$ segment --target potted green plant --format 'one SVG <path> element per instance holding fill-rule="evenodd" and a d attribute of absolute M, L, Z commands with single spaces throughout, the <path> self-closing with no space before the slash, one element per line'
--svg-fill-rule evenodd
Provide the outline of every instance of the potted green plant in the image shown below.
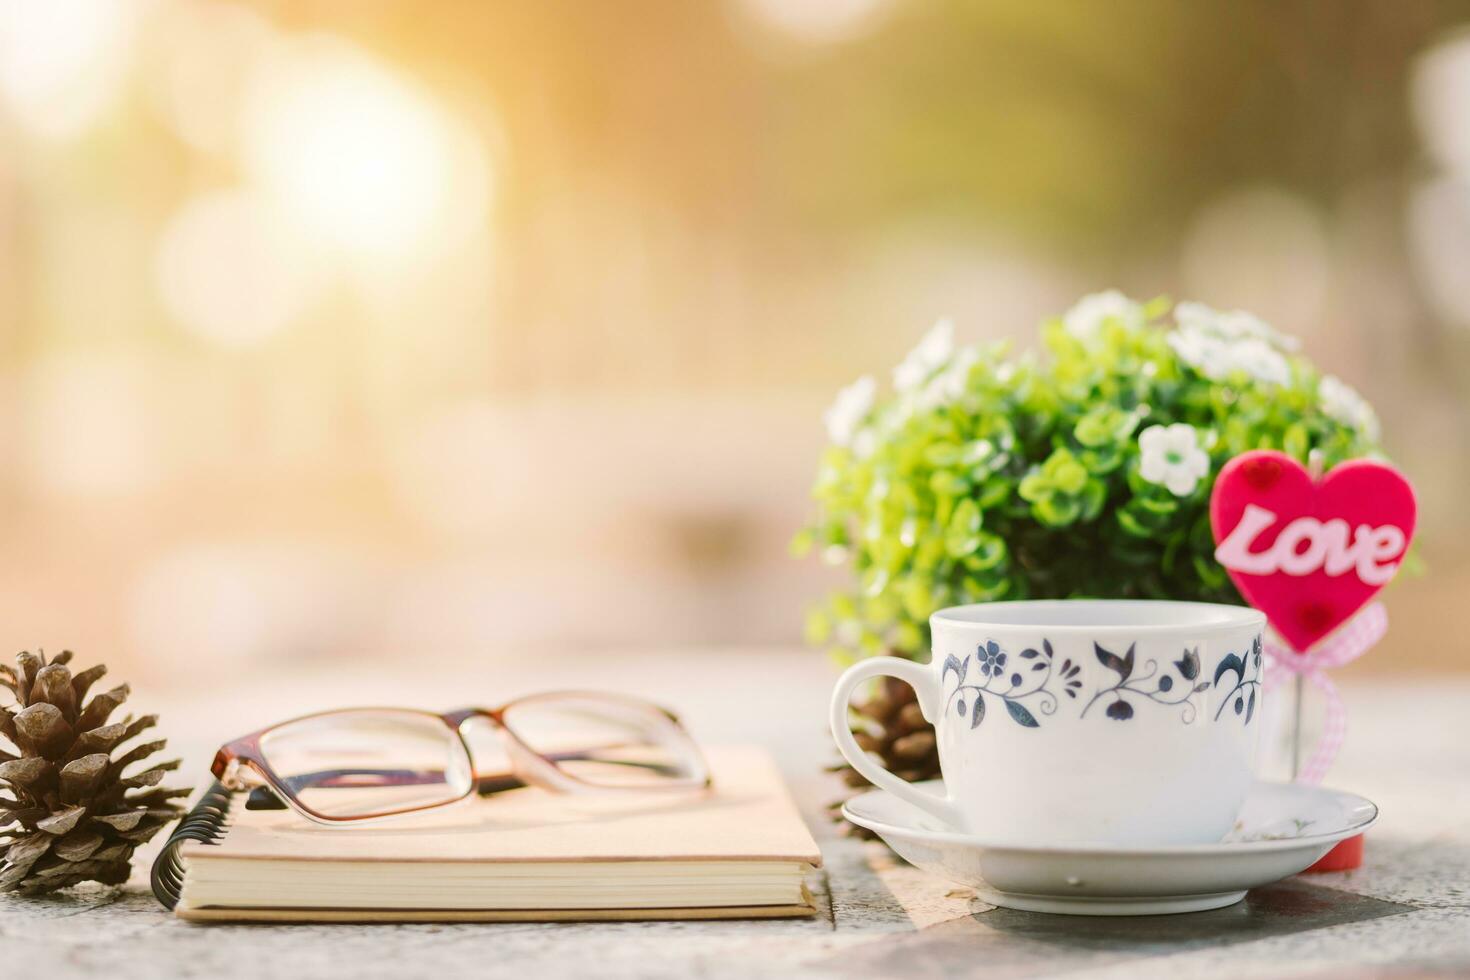
<path fill-rule="evenodd" d="M 930 613 L 950 605 L 1018 598 L 1135 597 L 1241 602 L 1237 591 L 1215 559 L 1207 508 L 1214 477 L 1225 460 L 1248 449 L 1274 448 L 1322 466 L 1378 452 L 1378 425 L 1372 408 L 1340 379 L 1320 373 L 1296 351 L 1298 343 L 1251 314 L 1159 299 L 1141 303 L 1112 290 L 1088 296 L 1042 327 L 1042 352 L 1013 355 L 1009 345 L 957 346 L 948 320 L 939 322 L 893 372 L 893 388 L 884 394 L 869 376 L 844 389 L 825 416 L 830 442 L 822 456 L 813 492 L 816 513 L 792 546 L 850 570 L 849 582 L 809 612 L 806 637 L 844 663 L 881 653 L 918 659 L 928 656 Z M 907 779 L 937 775 L 933 736 L 905 687 L 895 684 L 878 691 L 859 708 L 859 741 Z"/>

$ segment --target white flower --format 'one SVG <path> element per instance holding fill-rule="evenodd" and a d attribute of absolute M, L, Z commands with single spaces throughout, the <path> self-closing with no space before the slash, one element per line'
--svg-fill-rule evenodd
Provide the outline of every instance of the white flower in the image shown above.
<path fill-rule="evenodd" d="M 1200 447 L 1198 434 L 1193 426 L 1183 423 L 1177 423 L 1167 426 L 1153 425 L 1146 428 L 1139 434 L 1138 441 L 1141 453 L 1139 474 L 1147 482 L 1165 486 L 1174 496 L 1183 497 L 1190 495 L 1209 470 L 1209 455 Z"/>
<path fill-rule="evenodd" d="M 840 390 L 835 400 L 823 416 L 829 437 L 833 444 L 843 447 L 850 447 L 873 409 L 876 393 L 876 383 L 871 376 L 863 376 L 850 385 Z"/>
<path fill-rule="evenodd" d="M 979 361 L 979 350 L 970 345 L 960 349 L 941 372 L 933 376 L 915 398 L 916 406 L 921 409 L 930 409 L 951 403 L 963 394 L 967 385 L 971 368 Z"/>
<path fill-rule="evenodd" d="M 1145 325 L 1146 319 L 1142 306 L 1115 289 L 1091 294 L 1083 297 L 1063 315 L 1063 325 L 1067 333 L 1086 344 L 1097 340 L 1107 322 L 1116 322 L 1131 331 L 1139 330 Z"/>
<path fill-rule="evenodd" d="M 1379 423 L 1375 412 L 1356 390 L 1335 376 L 1330 375 L 1322 377 L 1318 387 L 1319 404 L 1323 412 L 1337 421 L 1354 428 L 1374 442 L 1379 438 Z"/>
<path fill-rule="evenodd" d="M 1253 338 L 1235 342 L 1229 350 L 1232 366 L 1257 380 L 1282 385 L 1289 384 L 1291 377 L 1290 367 L 1285 357 L 1274 347 L 1262 340 Z"/>
<path fill-rule="evenodd" d="M 1259 340 L 1281 351 L 1295 351 L 1299 346 L 1299 340 L 1292 336 L 1279 332 L 1257 316 L 1246 311 L 1220 311 L 1201 303 L 1187 301 L 1178 303 L 1173 314 L 1180 328 L 1187 331 L 1199 331 L 1227 340 Z"/>
<path fill-rule="evenodd" d="M 900 393 L 917 389 L 924 384 L 934 372 L 948 361 L 954 352 L 953 323 L 947 318 L 938 321 L 895 369 L 893 373 L 893 384 Z"/>
<path fill-rule="evenodd" d="M 1227 342 L 1213 335 L 1194 330 L 1177 329 L 1168 333 L 1167 340 L 1179 358 L 1201 374 L 1215 380 L 1221 380 L 1230 374 L 1232 358 Z"/>
<path fill-rule="evenodd" d="M 1280 350 L 1295 347 L 1296 340 L 1278 333 L 1254 315 L 1241 311 L 1222 313 L 1198 303 L 1181 303 L 1176 308 L 1177 328 L 1169 334 L 1167 340 L 1178 356 L 1202 375 L 1216 381 L 1226 380 L 1233 372 L 1239 371 L 1256 380 L 1281 385 L 1289 383 L 1291 376 L 1290 364 Z"/>

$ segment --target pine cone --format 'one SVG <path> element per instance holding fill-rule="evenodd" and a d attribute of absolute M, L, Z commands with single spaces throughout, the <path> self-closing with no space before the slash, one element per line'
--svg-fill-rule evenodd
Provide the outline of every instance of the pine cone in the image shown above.
<path fill-rule="evenodd" d="M 878 756 L 886 768 L 905 780 L 916 781 L 937 778 L 940 774 L 939 757 L 934 729 L 924 718 L 912 688 L 894 678 L 883 678 L 872 696 L 852 707 L 855 714 L 854 737 L 861 748 Z M 868 781 L 844 762 L 831 767 L 831 771 L 840 772 L 845 783 L 855 789 L 867 789 Z M 847 822 L 845 832 L 870 839 L 874 834 Z M 841 820 L 839 800 L 828 807 L 834 820 Z"/>
<path fill-rule="evenodd" d="M 0 707 L 0 735 L 20 752 L 0 751 L 0 892 L 45 893 L 86 881 L 120 884 L 128 880 L 133 850 L 179 816 L 183 808 L 173 800 L 188 795 L 189 790 L 159 787 L 165 772 L 179 768 L 178 760 L 158 764 L 128 777 L 123 770 L 165 747 L 164 740 L 142 743 L 113 758 L 112 750 L 157 723 L 154 714 L 107 725 L 108 716 L 129 696 L 127 684 L 96 695 L 83 704 L 90 687 L 106 672 L 101 664 L 74 675 L 65 667 L 73 655 L 67 650 L 47 664 L 44 654 L 19 653 L 16 669 L 0 663 L 0 684 L 13 691 L 17 705 Z"/>

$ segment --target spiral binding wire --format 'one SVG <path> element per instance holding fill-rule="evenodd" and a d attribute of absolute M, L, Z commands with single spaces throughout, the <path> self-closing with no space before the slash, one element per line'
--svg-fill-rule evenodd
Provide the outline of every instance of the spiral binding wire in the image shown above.
<path fill-rule="evenodd" d="M 184 869 L 179 849 L 187 841 L 196 841 L 206 845 L 214 845 L 226 832 L 225 822 L 229 814 L 232 792 L 216 781 L 203 795 L 197 804 L 180 822 L 155 860 L 151 872 L 151 884 L 155 897 L 166 908 L 172 910 L 180 899 L 184 878 Z"/>

